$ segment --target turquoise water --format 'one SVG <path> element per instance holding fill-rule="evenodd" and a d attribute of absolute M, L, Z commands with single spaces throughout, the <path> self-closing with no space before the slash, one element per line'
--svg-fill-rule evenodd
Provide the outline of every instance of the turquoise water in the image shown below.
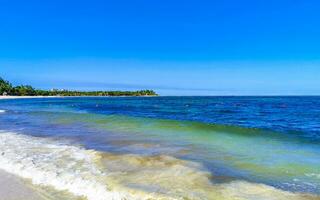
<path fill-rule="evenodd" d="M 154 158 L 158 156 L 166 156 L 184 161 L 200 164 L 199 170 L 206 173 L 212 185 L 227 184 L 236 181 L 242 181 L 270 186 L 285 191 L 320 195 L 320 97 L 153 97 L 151 98 L 64 98 L 13 100 L 4 100 L 0 102 L 0 110 L 6 110 L 0 116 L 0 130 L 15 133 L 62 141 L 67 141 L 71 145 L 79 145 L 84 148 L 119 156 L 123 158 L 129 155 L 140 156 L 144 158 Z"/>

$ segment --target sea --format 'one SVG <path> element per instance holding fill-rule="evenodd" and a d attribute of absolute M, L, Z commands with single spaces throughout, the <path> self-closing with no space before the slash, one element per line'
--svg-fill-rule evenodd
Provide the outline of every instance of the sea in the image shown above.
<path fill-rule="evenodd" d="M 27 180 L 37 188 L 46 192 L 48 199 L 129 200 L 167 200 L 241 200 L 320 199 L 320 97 L 313 96 L 265 97 L 202 97 L 73 97 L 0 100 L 0 169 Z"/>

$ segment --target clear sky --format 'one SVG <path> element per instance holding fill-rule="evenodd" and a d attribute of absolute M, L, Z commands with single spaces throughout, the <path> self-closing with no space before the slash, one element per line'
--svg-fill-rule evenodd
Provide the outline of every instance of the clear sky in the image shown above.
<path fill-rule="evenodd" d="M 257 95 L 320 94 L 320 2 L 315 0 L 152 0 L 76 0 L 57 0 L 53 1 L 37 0 L 20 1 L 12 0 L 0 0 L 0 76 L 17 84 L 31 84 L 38 88 L 61 88 L 87 90 L 106 89 L 154 89 L 162 95 Z"/>

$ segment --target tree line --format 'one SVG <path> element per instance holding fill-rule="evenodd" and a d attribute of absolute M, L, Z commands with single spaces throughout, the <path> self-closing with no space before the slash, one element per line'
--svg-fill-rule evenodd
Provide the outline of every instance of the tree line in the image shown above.
<path fill-rule="evenodd" d="M 0 95 L 21 96 L 157 96 L 156 92 L 152 90 L 148 90 L 128 91 L 83 91 L 63 90 L 54 89 L 52 90 L 44 90 L 36 89 L 29 85 L 27 85 L 13 86 L 10 82 L 5 80 L 0 77 Z"/>

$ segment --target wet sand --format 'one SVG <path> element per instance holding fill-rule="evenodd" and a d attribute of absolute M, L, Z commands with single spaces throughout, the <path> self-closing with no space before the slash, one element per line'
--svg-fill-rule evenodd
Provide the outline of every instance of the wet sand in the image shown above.
<path fill-rule="evenodd" d="M 42 195 L 35 191 L 23 180 L 22 179 L 10 174 L 0 170 L 0 194 L 1 200 L 43 200 L 45 199 Z"/>

